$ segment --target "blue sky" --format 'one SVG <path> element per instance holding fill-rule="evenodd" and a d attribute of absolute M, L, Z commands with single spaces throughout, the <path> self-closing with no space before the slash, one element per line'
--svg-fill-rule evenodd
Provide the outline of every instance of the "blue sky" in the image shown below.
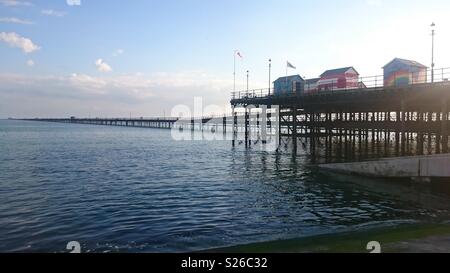
<path fill-rule="evenodd" d="M 450 32 L 450 21 L 447 14 L 450 5 L 448 1 L 431 0 L 427 1 L 348 0 L 332 1 L 221 0 L 213 1 L 204 0 L 162 1 L 136 0 L 130 1 L 108 0 L 81 0 L 79 5 L 68 5 L 67 0 L 43 0 L 39 1 L 0 0 L 0 117 L 100 116 L 155 116 L 170 112 L 176 104 L 192 105 L 194 96 L 202 96 L 205 104 L 228 105 L 233 83 L 233 50 L 238 49 L 245 57 L 237 63 L 237 87 L 242 90 L 245 85 L 245 70 L 250 69 L 250 88 L 263 88 L 267 87 L 267 59 L 273 59 L 272 79 L 284 75 L 286 59 L 298 67 L 294 72 L 308 78 L 317 76 L 327 69 L 353 65 L 364 76 L 382 74 L 381 67 L 395 57 L 409 58 L 430 65 L 430 25 L 433 20 L 437 25 L 436 48 L 436 67 L 450 67 L 450 54 L 444 50 L 450 46 L 450 38 L 442 34 Z"/>

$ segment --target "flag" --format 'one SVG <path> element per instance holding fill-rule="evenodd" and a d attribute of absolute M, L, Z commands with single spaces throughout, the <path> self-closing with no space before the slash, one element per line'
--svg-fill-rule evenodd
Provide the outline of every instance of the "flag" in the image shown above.
<path fill-rule="evenodd" d="M 236 51 L 236 55 L 242 59 L 243 58 L 242 54 L 238 51 Z"/>
<path fill-rule="evenodd" d="M 292 65 L 288 60 L 287 63 L 287 67 L 289 68 L 296 69 L 296 67 Z"/>

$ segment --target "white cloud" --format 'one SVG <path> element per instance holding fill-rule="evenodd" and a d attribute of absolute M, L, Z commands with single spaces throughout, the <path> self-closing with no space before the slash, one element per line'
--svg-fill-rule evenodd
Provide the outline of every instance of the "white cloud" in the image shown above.
<path fill-rule="evenodd" d="M 27 61 L 26 64 L 28 67 L 32 67 L 36 64 L 35 63 L 34 61 L 30 59 L 30 60 Z"/>
<path fill-rule="evenodd" d="M 34 24 L 34 22 L 27 20 L 22 19 L 13 17 L 2 17 L 1 19 L 0 17 L 0 22 L 5 23 L 21 24 L 25 25 L 29 25 Z"/>
<path fill-rule="evenodd" d="M 72 6 L 80 6 L 81 4 L 81 0 L 66 0 L 67 5 Z"/>
<path fill-rule="evenodd" d="M 104 88 L 107 86 L 108 82 L 104 79 L 83 74 L 78 74 L 74 73 L 67 79 L 63 79 L 67 81 L 68 81 L 69 85 L 83 91 L 87 93 L 96 94 L 106 94 L 107 92 L 108 91 Z"/>
<path fill-rule="evenodd" d="M 95 63 L 96 66 L 98 71 L 103 72 L 111 72 L 112 70 L 112 68 L 106 63 L 101 59 L 98 59 Z"/>
<path fill-rule="evenodd" d="M 1 4 L 5 6 L 32 6 L 34 5 L 30 2 L 25 1 L 9 0 L 0 0 L 0 4 Z"/>
<path fill-rule="evenodd" d="M 114 51 L 113 56 L 116 57 L 121 55 L 124 54 L 125 51 L 122 49 L 118 49 Z"/>
<path fill-rule="evenodd" d="M 19 48 L 23 50 L 26 53 L 31 53 L 35 51 L 40 49 L 40 47 L 33 43 L 30 39 L 22 37 L 16 33 L 12 32 L 8 33 L 4 32 L 0 32 L 0 41 L 4 42 L 10 46 L 11 47 Z"/>
<path fill-rule="evenodd" d="M 42 10 L 41 13 L 48 16 L 63 17 L 66 15 L 66 12 L 53 10 L 51 9 L 45 9 L 47 10 Z"/>

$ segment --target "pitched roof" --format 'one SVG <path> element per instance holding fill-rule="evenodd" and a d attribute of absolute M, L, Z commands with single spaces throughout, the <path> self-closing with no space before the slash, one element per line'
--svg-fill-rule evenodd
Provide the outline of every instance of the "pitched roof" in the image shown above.
<path fill-rule="evenodd" d="M 399 62 L 405 65 L 410 66 L 418 67 L 422 68 L 426 68 L 428 67 L 418 62 L 411 60 L 404 59 L 398 58 L 394 58 L 394 59 L 383 67 L 384 68 L 395 62 Z"/>
<path fill-rule="evenodd" d="M 342 74 L 346 72 L 350 69 L 353 69 L 359 76 L 359 74 L 354 67 L 343 67 L 345 68 L 341 68 L 329 70 L 325 71 L 321 76 L 322 77 L 334 75 L 338 74 Z"/>
<path fill-rule="evenodd" d="M 305 83 L 308 84 L 312 84 L 316 83 L 321 79 L 319 78 L 312 78 L 314 79 L 309 79 L 305 80 Z"/>
<path fill-rule="evenodd" d="M 300 78 L 301 80 L 305 80 L 299 75 L 290 75 L 292 76 L 282 77 L 281 77 L 276 80 L 275 81 L 275 82 L 283 80 L 281 81 L 290 81 L 296 78 Z"/>

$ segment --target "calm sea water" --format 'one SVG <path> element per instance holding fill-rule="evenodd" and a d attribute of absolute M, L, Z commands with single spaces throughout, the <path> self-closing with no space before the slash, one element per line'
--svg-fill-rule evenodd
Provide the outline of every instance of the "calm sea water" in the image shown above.
<path fill-rule="evenodd" d="M 61 124 L 14 121 L 0 121 L 0 251 L 34 251 L 57 252 L 64 251 L 68 241 L 80 241 L 83 251 L 101 252 L 108 251 L 139 252 L 182 252 L 249 243 L 412 223 L 441 222 L 450 219 L 450 190 L 444 185 L 403 183 L 322 173 L 308 164 L 308 157 L 300 155 L 294 158 L 287 150 L 280 154 L 249 149 L 239 146 L 233 149 L 229 141 L 173 141 L 168 130 Z"/>

